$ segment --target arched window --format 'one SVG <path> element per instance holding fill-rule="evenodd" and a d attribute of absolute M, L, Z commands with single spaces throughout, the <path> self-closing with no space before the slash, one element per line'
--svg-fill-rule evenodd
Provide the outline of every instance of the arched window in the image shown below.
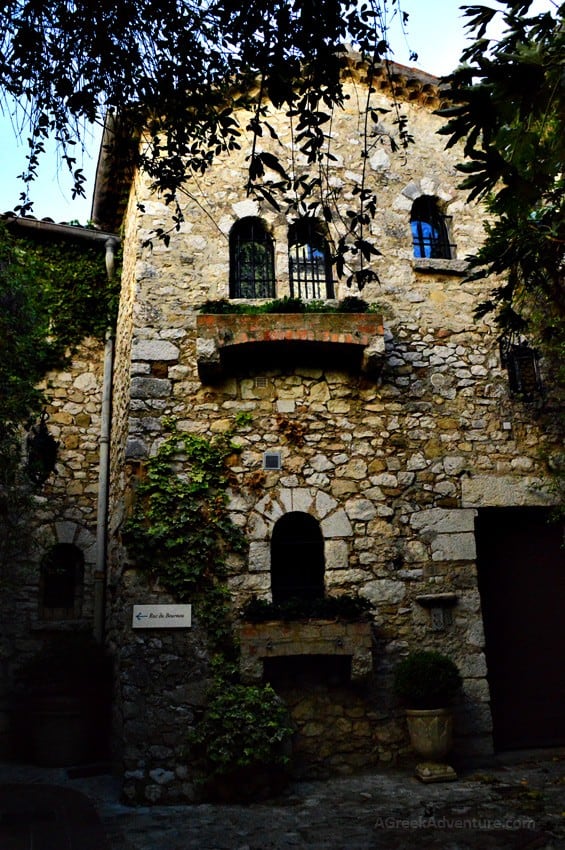
<path fill-rule="evenodd" d="M 291 295 L 306 300 L 333 298 L 333 285 L 331 271 L 331 261 L 328 243 L 323 234 L 321 226 L 314 218 L 303 218 L 293 224 L 289 231 L 289 270 Z"/>
<path fill-rule="evenodd" d="M 271 586 L 273 602 L 278 605 L 292 599 L 313 600 L 324 597 L 324 543 L 319 524 L 315 518 L 303 512 L 292 512 L 280 517 L 274 528 L 271 543 Z"/>
<path fill-rule="evenodd" d="M 84 559 L 81 550 L 71 544 L 61 543 L 52 547 L 43 559 L 40 569 L 40 613 L 43 619 L 70 619 L 80 617 L 82 612 L 82 604 L 84 569 Z"/>
<path fill-rule="evenodd" d="M 411 214 L 411 227 L 413 243 L 414 258 L 451 258 L 451 250 L 445 216 L 441 213 L 436 198 L 424 195 L 414 201 Z"/>
<path fill-rule="evenodd" d="M 274 258 L 273 243 L 262 221 L 255 217 L 246 217 L 235 223 L 230 232 L 230 298 L 275 298 Z"/>

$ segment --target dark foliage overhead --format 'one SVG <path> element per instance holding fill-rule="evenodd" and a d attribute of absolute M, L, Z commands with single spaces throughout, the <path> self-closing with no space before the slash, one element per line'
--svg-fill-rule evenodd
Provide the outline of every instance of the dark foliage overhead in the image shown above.
<path fill-rule="evenodd" d="M 204 170 L 214 154 L 237 145 L 239 131 L 232 109 L 245 101 L 246 81 L 260 79 L 260 96 L 255 96 L 252 130 L 262 134 L 263 100 L 268 97 L 276 106 L 290 105 L 302 118 L 301 133 L 314 139 L 319 131 L 318 110 L 342 102 L 340 71 L 346 46 L 353 44 L 370 58 L 381 58 L 387 49 L 386 36 L 390 19 L 398 18 L 402 27 L 407 17 L 399 10 L 399 0 L 373 0 L 369 3 L 327 0 L 253 0 L 245 5 L 207 0 L 97 0 L 10 0 L 4 4 L 0 28 L 0 86 L 7 103 L 14 97 L 26 115 L 22 130 L 30 134 L 29 180 L 33 179 L 46 138 L 53 135 L 61 145 L 64 160 L 74 174 L 75 193 L 84 194 L 84 174 L 77 168 L 72 146 L 83 138 L 84 122 L 100 121 L 107 112 L 117 113 L 130 129 L 148 126 L 151 140 L 138 156 L 155 181 L 156 187 L 173 197 L 186 172 Z M 254 177 L 266 163 L 251 158 L 250 173 Z M 153 154 L 167 150 L 167 156 L 156 161 Z M 315 158 L 315 141 L 310 142 L 310 152 Z"/>
<path fill-rule="evenodd" d="M 449 138 L 448 147 L 463 140 L 466 159 L 458 168 L 465 176 L 462 186 L 469 190 L 469 198 L 484 200 L 492 216 L 485 243 L 472 262 L 475 279 L 497 274 L 499 283 L 489 299 L 477 307 L 479 317 L 494 312 L 503 333 L 518 337 L 525 333 L 534 337 L 554 359 L 562 361 L 565 348 L 565 297 L 564 274 L 565 234 L 565 27 L 562 19 L 565 6 L 554 3 L 554 11 L 532 16 L 532 0 L 499 0 L 499 11 L 477 5 L 464 7 L 468 30 L 476 37 L 461 57 L 464 63 L 448 80 L 456 107 L 449 110 L 449 120 L 443 131 Z M 488 39 L 488 26 L 496 15 L 504 14 L 505 33 L 497 42 Z"/>

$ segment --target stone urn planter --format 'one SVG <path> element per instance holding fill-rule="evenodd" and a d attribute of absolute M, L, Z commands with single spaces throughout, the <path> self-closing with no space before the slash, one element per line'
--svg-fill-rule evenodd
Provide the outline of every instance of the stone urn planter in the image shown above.
<path fill-rule="evenodd" d="M 453 743 L 453 712 L 447 708 L 438 709 L 407 709 L 406 714 L 409 734 L 412 747 L 416 753 L 427 760 L 435 762 L 443 760 L 451 751 Z"/>
<path fill-rule="evenodd" d="M 409 654 L 398 666 L 395 675 L 395 691 L 409 707 L 406 711 L 408 730 L 412 747 L 416 754 L 427 761 L 423 764 L 419 764 L 416 769 L 416 775 L 425 782 L 455 779 L 456 775 L 452 768 L 442 763 L 452 749 L 453 737 L 453 716 L 450 705 L 462 682 L 458 669 L 452 660 L 438 652 L 421 650 Z"/>

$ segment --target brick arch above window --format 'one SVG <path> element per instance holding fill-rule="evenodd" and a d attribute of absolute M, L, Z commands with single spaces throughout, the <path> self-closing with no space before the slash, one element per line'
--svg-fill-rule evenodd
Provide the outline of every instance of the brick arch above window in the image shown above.
<path fill-rule="evenodd" d="M 319 521 L 324 539 L 348 537 L 353 536 L 353 529 L 346 512 L 341 504 L 329 493 L 317 487 L 306 487 L 299 486 L 276 488 L 257 502 L 251 512 L 248 527 L 251 539 L 259 539 L 270 540 L 275 523 L 281 516 L 292 511 L 301 511 L 309 514 Z M 283 455 L 283 471 L 285 460 Z"/>

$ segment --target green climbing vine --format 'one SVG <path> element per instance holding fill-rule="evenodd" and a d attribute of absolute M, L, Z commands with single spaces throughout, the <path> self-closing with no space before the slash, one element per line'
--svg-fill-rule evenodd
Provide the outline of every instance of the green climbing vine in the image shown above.
<path fill-rule="evenodd" d="M 113 284 L 108 283 L 102 247 L 64 240 L 17 237 L 0 221 L 0 582 L 9 578 L 14 557 L 21 553 L 26 536 L 22 523 L 28 498 L 26 490 L 30 483 L 21 476 L 21 431 L 37 418 L 47 400 L 39 385 L 49 370 L 63 366 L 72 352 L 86 336 L 102 337 L 108 325 L 116 315 L 119 283 L 118 276 Z"/>
<path fill-rule="evenodd" d="M 124 529 L 124 539 L 136 566 L 181 602 L 194 598 L 195 593 L 208 596 L 225 579 L 225 562 L 227 551 L 243 552 L 246 544 L 242 533 L 232 522 L 228 513 L 226 490 L 228 479 L 226 460 L 238 450 L 230 435 L 219 435 L 210 441 L 201 436 L 179 431 L 170 423 L 166 423 L 171 430 L 153 457 L 148 460 L 136 489 L 133 512 Z M 206 622 L 207 628 L 214 624 Z"/>
<path fill-rule="evenodd" d="M 230 553 L 244 553 L 247 545 L 243 534 L 229 516 L 226 491 L 229 481 L 228 459 L 239 450 L 233 439 L 233 432 L 210 438 L 179 431 L 168 421 L 169 433 L 154 456 L 148 460 L 136 488 L 132 513 L 124 528 L 124 541 L 135 566 L 179 601 L 191 601 L 195 606 L 199 623 L 206 631 L 213 675 L 207 708 L 196 727 L 189 734 L 191 756 L 207 795 L 214 796 L 222 782 L 230 778 L 228 786 L 237 790 L 250 789 L 248 772 L 266 771 L 271 778 L 273 769 L 279 778 L 289 762 L 288 745 L 292 729 L 285 706 L 270 687 L 245 685 L 238 681 L 238 646 L 233 633 L 231 600 L 226 578 L 226 559 Z M 243 772 L 246 776 L 245 783 L 231 782 Z"/>

